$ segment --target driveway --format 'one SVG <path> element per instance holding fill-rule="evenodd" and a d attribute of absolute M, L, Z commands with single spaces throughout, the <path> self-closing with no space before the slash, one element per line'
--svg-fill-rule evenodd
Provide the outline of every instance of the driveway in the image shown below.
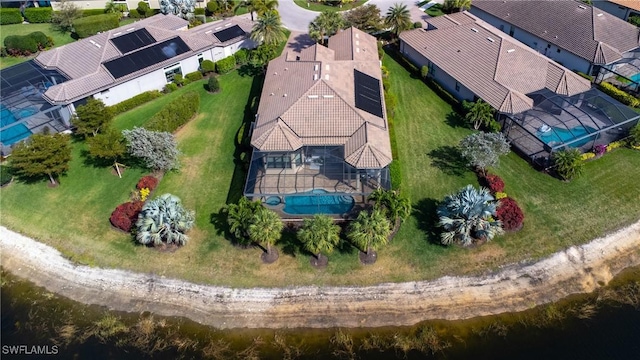
<path fill-rule="evenodd" d="M 294 3 L 293 0 L 280 0 L 279 3 L 278 9 L 283 23 L 289 30 L 299 32 L 307 32 L 309 23 L 312 22 L 319 13 L 301 8 Z M 369 0 L 366 4 L 374 4 L 381 9 L 381 15 L 384 16 L 389 8 L 396 3 L 406 4 L 411 10 L 412 21 L 424 21 L 423 17 L 425 14 L 417 8 L 415 0 Z"/>

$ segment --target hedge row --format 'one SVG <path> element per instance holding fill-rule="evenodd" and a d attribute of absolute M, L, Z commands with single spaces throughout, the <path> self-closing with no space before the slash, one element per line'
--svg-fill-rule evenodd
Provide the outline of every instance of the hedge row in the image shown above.
<path fill-rule="evenodd" d="M 38 31 L 25 35 L 10 35 L 5 38 L 4 43 L 7 53 L 13 56 L 26 56 L 53 45 L 53 40 L 42 32 Z"/>
<path fill-rule="evenodd" d="M 629 106 L 634 107 L 640 107 L 640 99 L 637 98 L 617 88 L 613 85 L 605 82 L 601 82 L 599 86 L 601 91 L 602 91 L 617 100 Z"/>
<path fill-rule="evenodd" d="M 85 17 L 74 20 L 73 25 L 75 31 L 79 38 L 85 38 L 96 34 L 99 32 L 107 31 L 119 27 L 119 15 L 111 13 L 109 14 L 104 14 Z"/>
<path fill-rule="evenodd" d="M 216 72 L 220 74 L 225 74 L 235 69 L 236 64 L 236 60 L 233 56 L 229 56 L 220 60 L 215 63 L 216 67 Z"/>
<path fill-rule="evenodd" d="M 23 22 L 23 18 L 18 8 L 0 8 L 0 25 L 19 24 Z"/>
<path fill-rule="evenodd" d="M 183 125 L 193 117 L 195 116 L 199 108 L 200 102 L 200 97 L 198 93 L 194 92 L 187 92 L 166 105 L 160 112 L 153 116 L 145 126 L 146 129 L 154 131 L 169 132 L 173 132 Z"/>
<path fill-rule="evenodd" d="M 26 8 L 24 13 L 26 21 L 30 23 L 47 23 L 51 22 L 52 14 L 52 7 L 29 7 L 31 8 Z"/>
<path fill-rule="evenodd" d="M 199 71 L 194 71 L 196 72 L 192 72 L 185 75 L 185 79 L 189 80 L 191 82 L 197 81 L 202 79 L 203 78 L 203 74 Z"/>
<path fill-rule="evenodd" d="M 129 99 L 114 105 L 110 107 L 112 112 L 114 116 L 119 114 L 130 110 L 136 107 L 160 97 L 163 95 L 160 91 L 155 90 L 153 91 L 148 91 L 135 96 Z"/>

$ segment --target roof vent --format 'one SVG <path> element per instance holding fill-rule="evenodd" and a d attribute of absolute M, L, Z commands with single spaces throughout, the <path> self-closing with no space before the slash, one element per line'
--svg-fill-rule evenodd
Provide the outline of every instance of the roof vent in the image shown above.
<path fill-rule="evenodd" d="M 355 37 L 358 38 L 359 38 L 359 34 L 357 33 L 355 33 Z"/>
<path fill-rule="evenodd" d="M 311 99 L 316 99 L 320 97 L 317 95 L 308 95 L 308 98 Z"/>
<path fill-rule="evenodd" d="M 586 6 L 581 5 L 577 6 L 582 9 L 587 9 Z"/>
<path fill-rule="evenodd" d="M 272 91 L 272 93 L 270 93 L 270 96 L 274 96 L 275 95 Z"/>
<path fill-rule="evenodd" d="M 326 74 L 325 76 L 325 80 L 329 80 L 329 74 Z"/>
<path fill-rule="evenodd" d="M 471 28 L 471 32 L 472 31 L 477 33 L 478 31 L 479 30 L 475 28 Z"/>
<path fill-rule="evenodd" d="M 558 36 L 557 35 L 553 38 L 558 39 Z"/>
<path fill-rule="evenodd" d="M 603 16 L 603 13 L 600 13 L 596 15 L 599 17 Z"/>
<path fill-rule="evenodd" d="M 314 71 L 318 71 L 319 67 L 318 63 L 317 65 L 316 63 L 314 66 Z"/>
<path fill-rule="evenodd" d="M 213 30 L 218 30 L 222 28 L 223 27 L 217 27 Z"/>
<path fill-rule="evenodd" d="M 284 71 L 288 71 L 288 68 L 286 67 L 285 66 Z"/>
<path fill-rule="evenodd" d="M 135 28 L 130 28 L 125 31 L 129 32 L 135 30 Z"/>
<path fill-rule="evenodd" d="M 496 41 L 492 38 L 490 37 L 487 37 L 487 40 L 493 43 L 494 42 Z"/>
<path fill-rule="evenodd" d="M 213 32 L 213 30 L 209 30 L 204 32 L 206 33 L 204 34 L 209 34 Z"/>
<path fill-rule="evenodd" d="M 514 52 L 516 50 L 514 49 L 508 49 L 507 52 L 510 53 Z"/>
<path fill-rule="evenodd" d="M 360 46 L 359 45 L 359 40 L 356 40 L 356 45 Z"/>
<path fill-rule="evenodd" d="M 232 26 L 232 23 L 227 23 L 229 24 L 225 24 L 225 28 L 226 27 Z"/>
<path fill-rule="evenodd" d="M 278 75 L 278 73 L 276 72 L 274 72 L 274 75 Z"/>
<path fill-rule="evenodd" d="M 328 71 L 330 70 L 330 66 L 328 63 L 325 68 L 326 68 L 327 72 Z"/>
<path fill-rule="evenodd" d="M 318 74 L 314 74 L 313 79 L 314 81 L 318 80 Z"/>
<path fill-rule="evenodd" d="M 284 95 L 283 93 L 283 97 L 287 97 L 287 96 L 286 92 Z"/>
<path fill-rule="evenodd" d="M 323 95 L 323 98 L 328 99 L 328 98 L 332 98 L 335 96 L 331 95 Z"/>
<path fill-rule="evenodd" d="M 121 34 L 121 32 L 116 32 L 118 33 L 114 33 L 113 36 L 117 36 Z"/>

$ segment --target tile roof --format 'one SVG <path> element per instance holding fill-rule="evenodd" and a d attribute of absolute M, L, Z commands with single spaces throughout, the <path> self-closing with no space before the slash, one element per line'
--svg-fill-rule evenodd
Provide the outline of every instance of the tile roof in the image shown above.
<path fill-rule="evenodd" d="M 382 79 L 375 38 L 355 28 L 350 28 L 330 37 L 328 48 L 316 44 L 297 53 L 289 52 L 269 62 L 258 110 L 258 117 L 252 135 L 252 146 L 261 151 L 290 151 L 299 148 L 298 143 L 279 135 L 273 135 L 277 128 L 291 136 L 295 135 L 302 145 L 345 145 L 345 159 L 356 168 L 383 168 L 391 162 L 391 151 L 386 116 L 378 117 L 355 107 L 354 68 L 377 79 Z M 381 95 L 383 90 L 380 82 Z"/>
<path fill-rule="evenodd" d="M 490 0 L 473 0 L 472 8 L 481 10 L 505 21 L 558 47 L 570 52 L 595 64 L 607 64 L 622 59 L 622 54 L 640 46 L 639 38 L 640 30 L 636 27 L 602 10 L 578 1 L 553 1 L 527 0 L 529 1 L 509 0 L 498 1 Z"/>
<path fill-rule="evenodd" d="M 533 101 L 526 94 L 546 88 L 558 93 L 577 94 L 590 89 L 590 82 L 533 50 L 471 14 L 466 12 L 442 16 L 434 19 L 445 18 L 437 22 L 447 25 L 443 29 L 439 28 L 431 30 L 415 29 L 401 33 L 400 37 L 403 42 L 417 51 L 497 110 L 507 113 L 517 113 L 533 107 Z"/>
<path fill-rule="evenodd" d="M 219 46 L 224 46 L 238 41 L 243 38 L 231 39 L 224 43 L 220 43 L 212 34 L 214 27 L 224 27 L 227 23 L 238 24 L 246 33 L 250 33 L 252 25 L 249 21 L 238 18 L 233 18 L 203 25 L 187 30 L 187 21 L 172 15 L 163 15 L 160 14 L 65 45 L 41 53 L 34 59 L 38 64 L 47 69 L 56 69 L 71 79 L 64 83 L 50 87 L 43 95 L 49 102 L 66 104 L 109 88 L 193 55 L 207 49 Z M 144 27 L 158 43 L 178 36 L 188 45 L 191 50 L 183 54 L 117 79 L 112 76 L 103 65 L 103 63 L 123 56 L 110 40 L 118 36 Z"/>
<path fill-rule="evenodd" d="M 607 0 L 612 3 L 613 3 L 638 11 L 640 11 L 640 1 L 638 0 Z"/>

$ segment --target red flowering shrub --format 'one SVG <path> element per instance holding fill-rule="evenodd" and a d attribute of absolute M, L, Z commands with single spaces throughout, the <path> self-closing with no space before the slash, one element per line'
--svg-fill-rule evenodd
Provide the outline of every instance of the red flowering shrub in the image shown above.
<path fill-rule="evenodd" d="M 496 213 L 496 218 L 502 222 L 504 230 L 518 230 L 522 226 L 524 218 L 524 214 L 515 200 L 509 197 L 507 197 L 500 200 Z"/>
<path fill-rule="evenodd" d="M 484 183 L 483 185 L 487 187 L 492 192 L 490 193 L 494 194 L 498 192 L 504 192 L 504 189 L 505 185 L 502 179 L 497 175 L 492 174 L 488 174 L 484 177 L 483 181 Z"/>
<path fill-rule="evenodd" d="M 127 232 L 131 231 L 132 226 L 136 221 L 144 203 L 140 201 L 134 202 L 127 202 L 120 205 L 113 211 L 110 217 L 110 221 L 112 225 L 122 230 Z"/>
<path fill-rule="evenodd" d="M 148 188 L 151 192 L 155 189 L 158 184 L 158 179 L 152 176 L 148 175 L 141 178 L 137 184 L 137 189 L 140 190 L 144 188 Z"/>

